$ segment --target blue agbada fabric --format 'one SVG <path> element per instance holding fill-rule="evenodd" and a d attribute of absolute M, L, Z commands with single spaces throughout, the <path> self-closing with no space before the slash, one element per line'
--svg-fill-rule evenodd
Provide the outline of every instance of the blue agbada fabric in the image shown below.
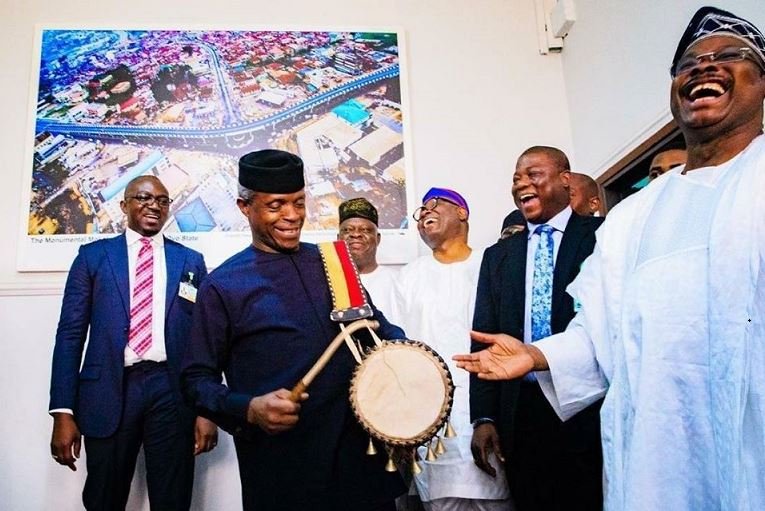
<path fill-rule="evenodd" d="M 245 494 L 245 509 L 297 509 L 312 503 L 307 509 L 329 509 L 339 494 L 349 503 L 382 502 L 393 498 L 404 489 L 398 476 L 384 471 L 385 457 L 364 455 L 368 438 L 355 419 L 349 405 L 350 378 L 357 364 L 347 348 L 340 348 L 308 389 L 309 398 L 302 403 L 297 425 L 287 432 L 269 435 L 246 422 L 247 406 L 251 398 L 282 388 L 291 389 L 317 360 L 340 330 L 338 324 L 330 320 L 332 300 L 318 248 L 314 245 L 301 243 L 299 250 L 289 254 L 265 252 L 250 246 L 220 265 L 199 288 L 189 351 L 184 364 L 185 393 L 198 408 L 235 436 L 243 485 L 246 477 L 252 478 Z M 404 339 L 404 333 L 375 309 L 375 317 L 382 324 L 377 332 L 382 339 Z M 368 334 L 360 332 L 356 335 L 362 343 L 371 344 Z M 226 386 L 221 383 L 221 373 L 226 377 Z"/>

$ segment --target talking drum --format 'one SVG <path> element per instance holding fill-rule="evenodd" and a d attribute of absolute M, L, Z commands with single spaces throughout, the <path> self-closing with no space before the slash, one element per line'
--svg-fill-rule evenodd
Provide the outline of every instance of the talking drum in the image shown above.
<path fill-rule="evenodd" d="M 369 351 L 355 370 L 351 383 L 350 398 L 352 409 L 362 427 L 374 438 L 392 447 L 413 448 L 430 440 L 448 420 L 453 401 L 454 387 L 447 365 L 437 353 L 423 343 L 407 340 L 394 341 L 383 341 Z"/>
<path fill-rule="evenodd" d="M 444 436 L 453 436 L 454 432 L 447 421 L 452 406 L 454 387 L 447 365 L 437 353 L 422 343 L 408 340 L 381 341 L 374 331 L 380 324 L 372 318 L 373 310 L 362 287 L 359 275 L 346 244 L 342 241 L 322 243 L 318 245 L 333 302 L 330 318 L 339 323 L 340 331 L 306 374 L 292 389 L 291 399 L 297 402 L 317 375 L 323 369 L 340 346 L 345 343 L 358 364 L 351 382 L 350 399 L 352 408 L 361 425 L 370 435 L 386 444 L 389 457 L 385 470 L 394 471 L 393 448 L 411 449 L 415 453 L 415 447 L 432 439 L 445 423 Z M 362 356 L 363 348 L 351 335 L 361 329 L 367 329 L 375 345 Z M 435 450 L 428 448 L 428 460 L 445 450 L 439 438 Z M 366 452 L 371 455 L 377 454 L 371 438 Z M 412 469 L 416 472 L 420 470 L 414 453 Z"/>
<path fill-rule="evenodd" d="M 355 370 L 351 383 L 350 396 L 351 406 L 360 424 L 371 436 L 367 452 L 370 456 L 377 454 L 372 437 L 386 444 L 388 454 L 387 471 L 396 471 L 392 451 L 396 448 L 413 451 L 412 470 L 416 473 L 421 470 L 416 460 L 416 447 L 429 441 L 444 427 L 444 437 L 456 435 L 448 422 L 453 400 L 454 387 L 451 375 L 445 362 L 437 353 L 423 343 L 409 340 L 381 341 L 373 331 L 380 325 L 375 320 L 360 319 L 346 325 L 340 324 L 341 331 L 331 342 L 319 359 L 291 391 L 291 400 L 298 402 L 311 383 L 342 344 L 346 344 L 359 364 Z M 367 328 L 375 344 L 363 358 L 352 333 Z M 439 437 L 435 444 L 435 450 L 428 446 L 426 459 L 431 461 L 445 449 Z"/>

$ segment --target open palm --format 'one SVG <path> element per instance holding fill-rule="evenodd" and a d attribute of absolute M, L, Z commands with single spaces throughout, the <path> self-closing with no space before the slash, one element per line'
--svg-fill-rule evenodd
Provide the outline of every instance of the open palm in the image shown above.
<path fill-rule="evenodd" d="M 527 346 L 517 339 L 505 334 L 489 334 L 473 331 L 470 336 L 474 341 L 490 345 L 487 349 L 469 354 L 457 355 L 453 357 L 459 367 L 476 374 L 480 379 L 495 380 L 503 380 L 519 378 L 534 369 L 534 361 L 529 352 Z"/>

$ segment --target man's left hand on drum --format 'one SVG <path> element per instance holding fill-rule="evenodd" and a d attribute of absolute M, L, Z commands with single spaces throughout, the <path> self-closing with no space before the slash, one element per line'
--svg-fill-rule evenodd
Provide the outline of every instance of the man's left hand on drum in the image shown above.
<path fill-rule="evenodd" d="M 250 401 L 247 413 L 247 418 L 248 422 L 258 426 L 268 434 L 277 434 L 288 430 L 295 426 L 299 419 L 300 403 L 293 402 L 291 399 L 291 392 L 283 388 L 263 395 L 254 397 Z M 302 393 L 300 401 L 305 401 L 308 397 L 308 393 Z"/>

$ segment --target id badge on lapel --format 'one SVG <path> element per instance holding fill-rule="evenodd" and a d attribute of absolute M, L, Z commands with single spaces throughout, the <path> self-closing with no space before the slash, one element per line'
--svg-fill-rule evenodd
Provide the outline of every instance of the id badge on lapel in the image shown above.
<path fill-rule="evenodd" d="M 192 303 L 196 302 L 197 293 L 197 289 L 193 283 L 194 272 L 188 272 L 188 279 L 180 283 L 179 288 L 179 296 Z"/>

